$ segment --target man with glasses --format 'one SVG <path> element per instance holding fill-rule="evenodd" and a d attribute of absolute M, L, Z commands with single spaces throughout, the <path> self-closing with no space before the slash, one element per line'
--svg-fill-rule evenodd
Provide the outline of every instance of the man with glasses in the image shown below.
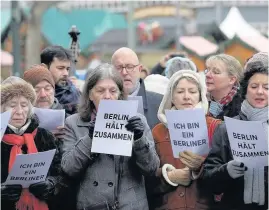
<path fill-rule="evenodd" d="M 139 62 L 138 57 L 134 51 L 128 48 L 124 47 L 114 52 L 112 56 L 111 62 L 114 66 L 120 73 L 123 80 L 125 92 L 130 96 L 142 96 L 143 102 L 144 114 L 151 129 L 156 125 L 159 121 L 157 117 L 157 112 L 162 99 L 162 95 L 157 93 L 151 92 L 146 90 L 144 83 L 142 79 L 140 79 L 140 73 L 143 67 Z"/>

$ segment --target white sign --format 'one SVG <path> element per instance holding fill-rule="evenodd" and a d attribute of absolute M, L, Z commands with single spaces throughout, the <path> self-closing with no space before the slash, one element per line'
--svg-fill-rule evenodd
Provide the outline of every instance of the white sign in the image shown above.
<path fill-rule="evenodd" d="M 137 114 L 138 101 L 108 100 L 101 100 L 98 109 L 95 126 L 93 137 L 91 152 L 118 155 L 127 156 L 131 156 L 132 152 L 133 137 L 133 133 L 126 130 L 125 126 L 128 119 Z"/>
<path fill-rule="evenodd" d="M 204 111 L 201 109 L 193 109 L 191 110 L 165 110 L 167 120 L 171 143 L 174 157 L 179 159 L 179 153 L 186 150 L 190 151 L 196 154 L 203 155 L 208 154 L 209 150 L 208 132 L 207 127 Z"/>
<path fill-rule="evenodd" d="M 225 122 L 229 139 L 231 149 L 233 157 L 236 160 L 244 163 L 247 167 L 251 168 L 268 166 L 268 156 L 269 158 L 267 138 L 265 134 L 265 130 L 263 127 L 262 122 L 256 121 L 244 121 L 231 118 L 227 117 L 224 117 Z"/>
<path fill-rule="evenodd" d="M 50 131 L 56 130 L 58 126 L 64 126 L 65 115 L 65 111 L 64 109 L 58 110 L 50 109 L 36 108 L 35 106 L 34 111 L 34 112 L 37 116 L 39 120 L 39 127 L 45 128 L 46 129 Z"/>
<path fill-rule="evenodd" d="M 142 96 L 128 96 L 128 100 L 137 100 L 138 102 L 138 113 L 142 114 L 143 116 L 144 114 L 143 100 Z"/>
<path fill-rule="evenodd" d="M 3 113 L 1 113 L 1 141 L 3 137 L 3 135 L 4 135 L 8 124 L 11 116 L 11 111 L 7 111 Z"/>
<path fill-rule="evenodd" d="M 22 185 L 23 188 L 27 188 L 32 184 L 34 184 L 45 180 L 53 158 L 56 150 L 55 149 L 44 152 L 42 152 L 27 154 L 20 154 L 16 156 L 16 159 L 10 172 L 5 183 L 5 184 L 9 185 L 18 184 Z"/>

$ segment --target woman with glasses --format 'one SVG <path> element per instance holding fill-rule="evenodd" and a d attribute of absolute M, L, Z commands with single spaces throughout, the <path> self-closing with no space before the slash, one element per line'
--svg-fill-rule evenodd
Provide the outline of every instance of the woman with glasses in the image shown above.
<path fill-rule="evenodd" d="M 242 67 L 239 61 L 233 57 L 229 55 L 223 54 L 215 55 L 209 57 L 206 61 L 206 68 L 205 72 L 206 76 L 206 84 L 208 93 L 209 101 L 209 115 L 214 117 L 218 119 L 223 119 L 224 116 L 233 117 L 237 115 L 240 110 L 242 99 L 238 93 L 239 87 L 239 83 L 242 73 Z"/>

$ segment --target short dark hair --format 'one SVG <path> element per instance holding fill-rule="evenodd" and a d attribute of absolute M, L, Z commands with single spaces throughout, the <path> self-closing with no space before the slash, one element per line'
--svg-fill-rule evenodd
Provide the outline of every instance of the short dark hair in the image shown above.
<path fill-rule="evenodd" d="M 56 58 L 60 60 L 65 60 L 72 61 L 72 56 L 71 51 L 62 47 L 62 46 L 55 45 L 53 46 L 49 46 L 44 49 L 41 53 L 40 57 L 41 63 L 43 63 L 47 65 L 49 69 L 51 63 L 52 63 L 54 58 Z"/>
<path fill-rule="evenodd" d="M 264 66 L 262 62 L 258 61 L 254 62 L 250 63 L 252 64 L 247 65 L 247 69 L 246 67 L 243 78 L 240 83 L 241 95 L 242 98 L 245 99 L 247 93 L 247 89 L 249 82 L 250 78 L 255 74 L 257 73 L 264 74 L 268 75 L 268 66 Z"/>

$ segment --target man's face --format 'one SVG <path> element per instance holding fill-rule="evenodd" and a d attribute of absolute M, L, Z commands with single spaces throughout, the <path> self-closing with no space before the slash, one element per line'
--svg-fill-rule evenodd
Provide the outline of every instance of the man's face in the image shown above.
<path fill-rule="evenodd" d="M 59 60 L 58 58 L 54 58 L 52 62 L 49 67 L 50 72 L 51 72 L 55 82 L 58 86 L 66 86 L 67 84 L 68 77 L 71 64 L 72 63 L 68 60 Z"/>
<path fill-rule="evenodd" d="M 140 74 L 142 67 L 139 63 L 138 59 L 132 54 L 128 53 L 124 53 L 122 52 L 117 55 L 113 61 L 113 64 L 115 68 L 119 71 L 121 76 L 123 80 L 124 86 L 125 91 L 129 94 L 131 94 L 134 90 L 137 82 L 140 77 Z"/>
<path fill-rule="evenodd" d="M 37 84 L 34 88 L 37 96 L 37 98 L 36 102 L 35 107 L 40 108 L 51 108 L 52 105 L 54 101 L 54 93 L 55 91 L 53 87 L 48 81 L 44 80 L 43 80 Z"/>

